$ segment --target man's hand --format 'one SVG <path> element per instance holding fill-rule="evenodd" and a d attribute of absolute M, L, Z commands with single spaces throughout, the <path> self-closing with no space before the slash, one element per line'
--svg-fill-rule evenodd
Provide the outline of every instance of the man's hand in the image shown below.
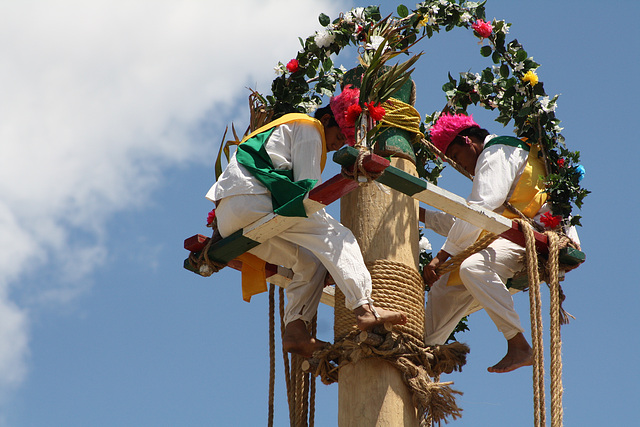
<path fill-rule="evenodd" d="M 436 272 L 437 267 L 448 259 L 450 255 L 446 251 L 440 250 L 436 257 L 434 257 L 430 263 L 426 266 L 423 271 L 423 279 L 426 284 L 430 286 L 437 281 L 440 277 Z"/>

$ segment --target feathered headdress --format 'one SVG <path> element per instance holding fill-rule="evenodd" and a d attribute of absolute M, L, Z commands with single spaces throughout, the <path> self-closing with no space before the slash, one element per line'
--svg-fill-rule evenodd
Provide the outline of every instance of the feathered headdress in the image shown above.
<path fill-rule="evenodd" d="M 431 141 L 442 153 L 446 153 L 447 148 L 457 135 L 457 134 L 465 129 L 473 127 L 481 127 L 473 120 L 472 116 L 468 116 L 463 114 L 457 114 L 453 115 L 447 114 L 443 114 L 437 121 L 430 130 Z"/>
<path fill-rule="evenodd" d="M 339 95 L 333 96 L 330 100 L 330 106 L 336 121 L 346 138 L 348 145 L 353 146 L 355 143 L 355 121 L 362 111 L 359 102 L 360 91 L 356 88 L 352 88 L 351 85 L 346 85 Z"/>

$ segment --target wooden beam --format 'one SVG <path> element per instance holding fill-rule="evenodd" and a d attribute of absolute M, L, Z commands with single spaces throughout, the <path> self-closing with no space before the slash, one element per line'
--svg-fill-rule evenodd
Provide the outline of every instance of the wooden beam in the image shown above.
<path fill-rule="evenodd" d="M 405 172 L 390 165 L 377 180 L 377 181 L 393 189 L 408 195 L 430 206 L 453 215 L 478 227 L 498 235 L 524 247 L 524 236 L 518 223 L 501 215 L 478 206 L 468 204 L 464 198 Z M 347 163 L 353 163 L 358 154 L 357 150 L 352 147 L 344 147 L 334 154 L 334 161 L 340 164 Z M 548 243 L 545 235 L 534 231 L 537 249 L 541 253 L 548 253 Z M 580 256 L 584 261 L 584 253 Z"/>

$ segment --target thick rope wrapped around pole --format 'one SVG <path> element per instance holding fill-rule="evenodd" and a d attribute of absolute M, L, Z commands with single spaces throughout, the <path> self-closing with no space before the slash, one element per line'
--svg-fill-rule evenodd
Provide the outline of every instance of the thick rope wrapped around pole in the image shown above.
<path fill-rule="evenodd" d="M 422 420 L 430 419 L 436 422 L 447 421 L 448 416 L 454 419 L 461 417 L 461 410 L 456 403 L 455 396 L 462 393 L 451 388 L 452 382 L 442 382 L 431 380 L 443 374 L 455 371 L 461 371 L 469 351 L 468 345 L 456 342 L 448 345 L 427 347 L 418 345 L 407 339 L 407 335 L 381 326 L 374 332 L 354 331 L 342 340 L 317 351 L 313 355 L 303 366 L 306 371 L 321 378 L 322 382 L 326 384 L 338 382 L 339 367 L 368 358 L 380 358 L 390 363 L 402 373 L 403 380 L 412 392 L 413 401 Z"/>
<path fill-rule="evenodd" d="M 466 345 L 457 343 L 446 346 L 424 347 L 424 283 L 419 273 L 414 269 L 401 263 L 385 260 L 378 260 L 367 265 L 371 273 L 373 288 L 372 297 L 376 304 L 386 309 L 407 313 L 409 321 L 406 325 L 395 325 L 391 328 L 378 328 L 377 333 L 359 331 L 355 326 L 355 316 L 348 310 L 336 310 L 335 327 L 335 344 L 315 353 L 308 367 L 313 374 L 321 377 L 323 383 L 328 384 L 338 381 L 338 373 L 341 366 L 366 358 L 375 357 L 384 359 L 401 371 L 405 383 L 411 391 L 415 405 L 422 419 L 430 418 L 436 421 L 443 421 L 450 416 L 455 419 L 461 416 L 461 410 L 455 402 L 455 396 L 460 393 L 450 388 L 451 383 L 442 383 L 431 380 L 444 372 L 449 373 L 455 370 L 460 370 L 466 362 L 466 355 L 469 350 Z M 336 307 L 344 307 L 344 295 L 336 288 Z"/>

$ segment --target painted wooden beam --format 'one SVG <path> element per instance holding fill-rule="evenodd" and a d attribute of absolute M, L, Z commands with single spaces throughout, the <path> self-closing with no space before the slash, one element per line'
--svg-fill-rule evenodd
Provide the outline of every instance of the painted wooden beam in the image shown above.
<path fill-rule="evenodd" d="M 284 267 L 268 263 L 265 264 L 265 276 L 268 282 L 269 282 L 286 289 L 290 282 L 293 276 L 292 270 Z M 198 252 L 204 249 L 210 238 L 199 234 L 186 239 L 184 245 L 185 249 L 191 252 Z M 335 288 L 332 286 L 326 286 L 323 290 L 320 302 L 333 307 L 335 299 Z M 240 271 L 242 270 L 242 260 L 234 259 L 227 263 L 227 267 Z M 183 267 L 198 274 L 200 273 L 186 259 Z"/>
<path fill-rule="evenodd" d="M 435 208 L 453 215 L 478 227 L 498 235 L 520 245 L 524 246 L 524 236 L 518 223 L 492 211 L 476 206 L 468 204 L 464 198 L 394 167 L 389 166 L 377 180 L 381 183 Z M 334 154 L 334 161 L 340 164 L 352 164 L 358 156 L 358 151 L 352 147 L 344 147 Z M 548 253 L 548 244 L 546 236 L 542 233 L 534 232 L 537 250 L 541 253 Z M 581 258 L 584 260 L 584 253 Z"/>

